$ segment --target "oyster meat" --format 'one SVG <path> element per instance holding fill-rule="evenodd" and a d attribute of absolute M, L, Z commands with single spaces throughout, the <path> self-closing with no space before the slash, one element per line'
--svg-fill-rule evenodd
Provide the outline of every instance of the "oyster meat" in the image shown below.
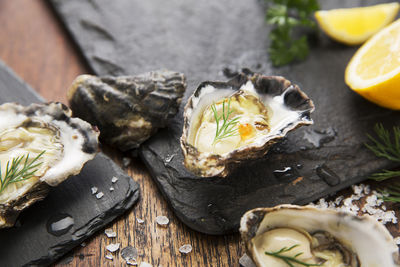
<path fill-rule="evenodd" d="M 187 169 L 199 176 L 205 177 L 218 176 L 225 177 L 242 162 L 262 157 L 266 154 L 270 146 L 282 138 L 290 131 L 302 125 L 313 124 L 309 114 L 314 110 L 313 102 L 296 86 L 281 76 L 266 76 L 246 70 L 228 82 L 202 82 L 189 100 L 184 110 L 184 125 L 181 140 L 181 145 L 185 159 L 184 163 Z"/>
<path fill-rule="evenodd" d="M 13 103 L 0 104 L 0 155 L 1 171 L 0 210 L 0 228 L 13 226 L 18 215 L 21 211 L 35 202 L 42 199 L 46 196 L 50 186 L 56 186 L 70 176 L 78 174 L 86 162 L 94 158 L 98 150 L 98 132 L 88 123 L 77 118 L 71 118 L 71 110 L 61 103 L 33 104 L 26 107 Z M 31 178 L 18 181 L 14 180 L 6 185 L 6 171 L 12 167 L 12 161 L 18 158 L 22 159 L 16 170 L 22 170 L 25 163 L 36 166 L 29 171 L 34 171 Z"/>
<path fill-rule="evenodd" d="M 289 265 L 275 255 L 286 256 L 314 266 L 337 267 L 376 267 L 380 266 L 391 267 L 400 267 L 398 248 L 389 232 L 384 226 L 368 215 L 360 217 L 346 212 L 339 212 L 334 210 L 320 209 L 308 206 L 281 205 L 271 208 L 259 208 L 246 212 L 241 220 L 240 227 L 241 236 L 246 248 L 247 253 L 258 267 L 284 267 Z M 293 266 L 301 266 L 292 261 Z"/>
<path fill-rule="evenodd" d="M 169 118 L 173 117 L 177 112 L 183 95 L 186 88 L 186 80 L 184 74 L 171 71 L 154 71 L 135 76 L 107 77 L 99 77 L 88 75 L 82 75 L 77 77 L 71 86 L 68 92 L 68 98 L 70 106 L 73 111 L 74 115 L 86 120 L 100 129 L 100 138 L 102 142 L 107 143 L 118 148 L 122 151 L 134 149 L 156 132 L 158 128 L 165 127 Z"/>

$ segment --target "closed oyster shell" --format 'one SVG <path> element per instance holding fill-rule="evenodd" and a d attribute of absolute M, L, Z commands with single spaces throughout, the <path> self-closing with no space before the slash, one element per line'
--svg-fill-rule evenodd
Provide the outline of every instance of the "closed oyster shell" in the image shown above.
<path fill-rule="evenodd" d="M 72 111 L 62 103 L 33 104 L 26 107 L 13 103 L 0 104 L 0 157 L 2 176 L 4 178 L 6 167 L 6 163 L 15 158 L 24 156 L 23 161 L 29 156 L 30 161 L 43 152 L 45 153 L 37 159 L 39 164 L 32 178 L 18 182 L 9 184 L 0 193 L 0 228 L 13 226 L 18 215 L 21 211 L 47 195 L 50 186 L 56 186 L 72 175 L 78 174 L 86 162 L 94 158 L 98 150 L 98 131 L 88 123 L 80 119 L 71 117 Z"/>
<path fill-rule="evenodd" d="M 99 77 L 88 75 L 82 75 L 77 77 L 71 86 L 68 92 L 68 98 L 70 106 L 73 111 L 74 115 L 86 120 L 100 129 L 100 137 L 101 141 L 116 147 L 123 151 L 134 149 L 156 132 L 158 128 L 165 127 L 169 118 L 173 117 L 177 112 L 183 95 L 186 88 L 186 79 L 182 73 L 165 70 L 150 72 L 135 76 L 105 77 Z"/>
<path fill-rule="evenodd" d="M 356 216 L 350 213 L 326 209 L 320 209 L 310 206 L 280 205 L 272 208 L 258 208 L 246 212 L 241 219 L 240 228 L 241 238 L 245 245 L 246 252 L 258 267 L 267 267 L 271 266 L 270 260 L 276 260 L 271 257 L 265 258 L 265 252 L 277 251 L 286 245 L 287 249 L 291 244 L 280 243 L 277 248 L 269 249 L 286 238 L 284 234 L 272 240 L 267 238 L 268 234 L 285 233 L 289 232 L 276 232 L 281 230 L 286 231 L 294 231 L 303 235 L 306 239 L 310 238 L 308 247 L 298 243 L 300 251 L 292 251 L 292 253 L 304 252 L 298 259 L 311 252 L 311 255 L 320 257 L 322 251 L 326 250 L 335 251 L 346 266 L 355 267 L 374 267 L 378 266 L 393 267 L 399 267 L 399 255 L 398 248 L 388 230 L 371 216 Z M 291 235 L 285 242 L 295 240 Z M 287 266 L 283 261 L 281 266 Z M 321 266 L 336 266 L 327 264 Z"/>
<path fill-rule="evenodd" d="M 313 124 L 309 114 L 315 109 L 313 103 L 300 88 L 281 76 L 267 76 L 244 70 L 245 71 L 227 82 L 216 82 L 208 81 L 201 83 L 189 100 L 185 107 L 183 132 L 180 140 L 183 153 L 185 167 L 196 175 L 202 177 L 209 177 L 216 176 L 225 177 L 235 168 L 247 161 L 263 157 L 268 151 L 270 146 L 285 136 L 289 132 L 303 125 Z M 264 126 L 250 142 L 219 153 L 206 149 L 214 145 L 215 139 L 199 142 L 198 134 L 207 120 L 212 121 L 212 114 L 211 119 L 207 117 L 213 104 L 225 103 L 228 99 L 235 103 L 236 107 L 242 109 L 238 127 L 242 126 L 240 119 L 253 116 L 256 121 L 252 127 L 257 128 L 260 124 Z M 226 110 L 226 105 L 219 110 Z M 246 108 L 251 111 L 246 114 Z M 215 136 L 213 131 L 207 131 Z"/>

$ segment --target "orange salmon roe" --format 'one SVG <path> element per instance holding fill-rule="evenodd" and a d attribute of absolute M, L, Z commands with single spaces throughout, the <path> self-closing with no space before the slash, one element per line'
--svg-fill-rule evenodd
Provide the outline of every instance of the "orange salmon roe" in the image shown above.
<path fill-rule="evenodd" d="M 238 130 L 242 140 L 245 140 L 253 136 L 254 135 L 254 131 L 253 126 L 247 123 L 243 124 L 239 124 Z"/>

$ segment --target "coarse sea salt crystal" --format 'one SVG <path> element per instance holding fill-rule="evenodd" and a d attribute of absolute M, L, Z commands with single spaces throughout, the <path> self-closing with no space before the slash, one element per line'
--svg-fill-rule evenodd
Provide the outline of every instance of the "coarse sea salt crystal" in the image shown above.
<path fill-rule="evenodd" d="M 139 224 L 143 224 L 144 222 L 144 220 L 140 218 L 136 218 L 136 219 Z"/>
<path fill-rule="evenodd" d="M 185 244 L 179 248 L 179 252 L 183 254 L 187 254 L 191 252 L 192 250 L 192 246 L 189 244 Z"/>
<path fill-rule="evenodd" d="M 112 177 L 111 181 L 112 183 L 116 183 L 118 180 L 118 178 L 114 176 L 115 177 Z"/>
<path fill-rule="evenodd" d="M 156 219 L 157 224 L 161 226 L 165 226 L 164 227 L 168 225 L 169 223 L 169 219 L 165 216 L 157 216 Z"/>
<path fill-rule="evenodd" d="M 106 249 L 109 250 L 111 252 L 115 252 L 115 251 L 119 250 L 120 244 L 121 243 L 112 243 L 108 245 L 107 244 Z"/>
<path fill-rule="evenodd" d="M 98 188 L 96 187 L 92 187 L 91 189 L 91 193 L 94 194 L 96 194 L 98 190 Z"/>
<path fill-rule="evenodd" d="M 111 229 L 107 229 L 103 232 L 108 236 L 106 237 L 111 238 L 116 237 L 116 232 L 115 232 Z"/>
<path fill-rule="evenodd" d="M 102 192 L 100 192 L 96 194 L 96 198 L 99 199 L 101 199 L 104 195 L 104 193 Z"/>
<path fill-rule="evenodd" d="M 351 206 L 353 200 L 350 196 L 349 198 L 347 198 L 343 201 L 343 205 L 349 207 Z"/>
<path fill-rule="evenodd" d="M 106 258 L 110 260 L 114 260 L 112 259 L 114 258 L 112 254 L 106 254 L 105 257 Z"/>

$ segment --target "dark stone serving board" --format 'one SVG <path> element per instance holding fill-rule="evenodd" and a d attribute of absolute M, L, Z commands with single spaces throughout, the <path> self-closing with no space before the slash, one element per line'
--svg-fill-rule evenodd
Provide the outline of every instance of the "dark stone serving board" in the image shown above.
<path fill-rule="evenodd" d="M 86 164 L 79 175 L 71 177 L 57 187 L 51 188 L 49 195 L 43 200 L 23 211 L 18 218 L 16 227 L 5 229 L 0 229 L 0 266 L 42 266 L 50 264 L 76 246 L 130 208 L 139 199 L 139 185 L 109 158 L 100 152 L 94 159 Z M 45 101 L 0 61 L 0 104 L 7 102 L 17 102 L 24 105 Z M 66 233 L 56 236 L 47 232 L 47 224 L 62 218 L 66 214 L 73 218 L 74 224 Z M 91 193 L 91 188 L 95 186 L 105 195 L 100 199 Z M 120 178 L 114 185 L 111 181 L 112 176 Z M 111 186 L 115 187 L 113 193 L 109 190 Z"/>
<path fill-rule="evenodd" d="M 389 168 L 393 166 L 389 161 L 377 159 L 363 145 L 376 122 L 383 122 L 387 127 L 400 124 L 400 113 L 381 108 L 365 100 L 350 90 L 344 83 L 344 69 L 358 47 L 349 47 L 333 42 L 321 33 L 314 37 L 312 50 L 308 59 L 304 62 L 280 68 L 273 68 L 269 62 L 267 54 L 269 28 L 265 22 L 265 8 L 263 1 L 251 0 L 245 1 L 223 0 L 216 1 L 178 0 L 165 1 L 161 0 L 116 0 L 111 2 L 107 0 L 51 0 L 53 6 L 80 47 L 89 64 L 98 75 L 136 74 L 156 69 L 167 68 L 186 73 L 188 80 L 188 88 L 179 113 L 170 123 L 168 128 L 161 131 L 141 147 L 141 155 L 157 185 L 179 218 L 190 227 L 201 232 L 212 234 L 223 234 L 238 230 L 239 220 L 243 213 L 252 208 L 287 203 L 303 204 L 334 193 L 352 184 L 362 181 L 371 173 L 382 168 Z M 215 178 L 201 179 L 190 174 L 182 164 L 183 158 L 179 142 L 183 120 L 182 116 L 184 104 L 200 82 L 207 80 L 227 80 L 222 74 L 241 69 L 243 67 L 267 74 L 284 76 L 300 86 L 314 101 L 316 109 L 312 116 L 315 122 L 314 126 L 301 128 L 273 147 L 266 157 L 247 164 L 225 179 Z M 385 2 L 368 0 L 332 0 L 320 2 L 324 9 L 339 7 L 362 6 Z"/>

